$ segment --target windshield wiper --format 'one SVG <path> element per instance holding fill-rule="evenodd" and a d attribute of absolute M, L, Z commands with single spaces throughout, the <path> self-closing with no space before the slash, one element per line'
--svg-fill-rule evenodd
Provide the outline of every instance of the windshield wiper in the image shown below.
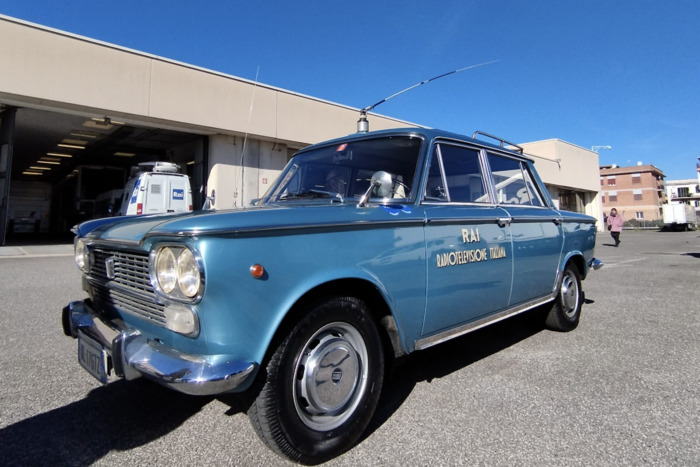
<path fill-rule="evenodd" d="M 305 192 L 297 193 L 290 193 L 280 196 L 279 200 L 293 199 L 297 199 L 318 198 L 327 197 L 332 198 L 331 202 L 338 200 L 342 203 L 344 202 L 344 198 L 340 193 L 321 190 L 312 189 Z"/>

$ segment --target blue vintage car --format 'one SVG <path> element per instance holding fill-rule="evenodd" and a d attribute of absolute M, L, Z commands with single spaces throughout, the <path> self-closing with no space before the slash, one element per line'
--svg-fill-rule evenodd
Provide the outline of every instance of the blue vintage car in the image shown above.
<path fill-rule="evenodd" d="M 112 218 L 87 222 L 76 227 L 75 254 L 88 298 L 70 303 L 63 311 L 63 332 L 77 339 L 81 366 L 103 383 L 118 376 L 129 380 L 143 376 L 187 394 L 208 395 L 249 390 L 256 396 L 249 412 L 252 424 L 263 441 L 279 454 L 301 463 L 318 463 L 345 451 L 359 439 L 374 413 L 389 360 L 454 338 L 535 307 L 548 306 L 546 326 L 564 332 L 577 327 L 583 302 L 581 283 L 591 268 L 603 265 L 593 257 L 596 218 L 555 208 L 531 161 L 517 145 L 483 134 L 470 137 L 433 130 L 415 128 L 357 134 L 308 147 L 295 155 L 263 198 L 247 209 L 218 211 L 214 208 L 186 214 Z"/>

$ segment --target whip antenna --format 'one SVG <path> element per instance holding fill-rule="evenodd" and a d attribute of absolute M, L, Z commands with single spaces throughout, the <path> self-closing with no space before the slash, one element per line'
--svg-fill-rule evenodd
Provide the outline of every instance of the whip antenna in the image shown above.
<path fill-rule="evenodd" d="M 501 61 L 499 60 L 494 60 L 454 70 L 420 82 L 387 97 L 374 104 L 360 110 L 360 118 L 357 123 L 357 132 L 369 132 L 369 123 L 367 119 L 367 112 L 373 109 L 379 105 L 397 96 L 415 88 L 441 78 L 467 70 L 492 64 Z"/>
<path fill-rule="evenodd" d="M 244 196 L 245 184 L 245 151 L 251 122 L 256 90 L 258 86 L 259 66 L 258 66 L 256 71 L 255 84 L 252 94 L 246 130 L 241 151 L 240 164 L 240 191 L 241 205 L 243 206 L 245 202 Z M 237 207 L 238 192 L 234 192 L 234 207 Z"/>

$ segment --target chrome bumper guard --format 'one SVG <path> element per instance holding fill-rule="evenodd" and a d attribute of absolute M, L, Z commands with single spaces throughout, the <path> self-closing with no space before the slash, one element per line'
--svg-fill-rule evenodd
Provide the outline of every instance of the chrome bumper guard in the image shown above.
<path fill-rule="evenodd" d="M 214 395 L 233 391 L 247 384 L 248 377 L 256 367 L 254 363 L 238 361 L 225 361 L 221 363 L 212 364 L 203 356 L 183 353 L 152 340 L 147 340 L 138 330 L 126 328 L 122 322 L 107 323 L 100 319 L 84 301 L 74 301 L 64 308 L 62 314 L 62 323 L 64 332 L 67 336 L 78 338 L 78 330 L 105 347 L 115 374 L 127 380 L 131 380 L 143 376 L 183 393 L 194 395 Z"/>
<path fill-rule="evenodd" d="M 589 268 L 593 268 L 594 270 L 598 270 L 604 266 L 604 262 L 596 258 L 591 258 L 588 262 L 588 264 Z"/>

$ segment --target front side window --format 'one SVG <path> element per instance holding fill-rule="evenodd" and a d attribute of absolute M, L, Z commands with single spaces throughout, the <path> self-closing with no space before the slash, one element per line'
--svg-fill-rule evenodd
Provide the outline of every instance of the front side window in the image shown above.
<path fill-rule="evenodd" d="M 479 157 L 479 151 L 466 147 L 450 144 L 441 143 L 435 147 L 428 176 L 426 191 L 426 200 L 445 201 L 460 203 L 484 203 L 489 202 L 484 182 L 483 173 Z"/>
<path fill-rule="evenodd" d="M 544 206 L 542 198 L 537 189 L 534 180 L 527 167 L 523 162 L 500 155 L 489 153 L 488 158 L 489 163 L 493 176 L 497 198 L 499 204 L 509 204 L 539 206 Z"/>
<path fill-rule="evenodd" d="M 420 138 L 413 136 L 393 136 L 354 141 L 321 147 L 300 153 L 291 160 L 269 192 L 262 199 L 261 203 L 267 203 L 330 198 L 344 201 L 348 199 L 358 200 L 369 190 L 371 177 L 378 172 L 386 172 L 393 182 L 389 190 L 371 190 L 371 198 L 407 200 L 413 196 L 416 171 L 422 142 Z"/>

